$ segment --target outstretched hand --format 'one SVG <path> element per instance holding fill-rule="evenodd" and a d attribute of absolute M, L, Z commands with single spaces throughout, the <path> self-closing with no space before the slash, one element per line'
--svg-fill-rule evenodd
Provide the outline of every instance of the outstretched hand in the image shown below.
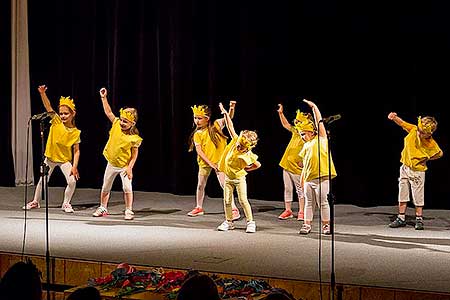
<path fill-rule="evenodd" d="M 222 103 L 220 101 L 219 106 L 219 108 L 222 114 L 226 114 L 227 112 L 224 107 Z"/>
<path fill-rule="evenodd" d="M 282 104 L 278 104 L 278 107 L 277 112 L 279 113 L 283 113 L 283 105 Z"/>
<path fill-rule="evenodd" d="M 105 89 L 104 87 L 100 89 L 99 94 L 100 92 L 100 97 L 103 98 L 107 96 L 107 92 L 106 87 Z"/>
<path fill-rule="evenodd" d="M 388 114 L 388 119 L 391 120 L 393 120 L 396 116 L 397 118 L 397 113 L 393 112 L 392 112 Z"/>
<path fill-rule="evenodd" d="M 38 88 L 38 90 L 40 94 L 45 93 L 47 89 L 46 85 L 40 85 Z"/>

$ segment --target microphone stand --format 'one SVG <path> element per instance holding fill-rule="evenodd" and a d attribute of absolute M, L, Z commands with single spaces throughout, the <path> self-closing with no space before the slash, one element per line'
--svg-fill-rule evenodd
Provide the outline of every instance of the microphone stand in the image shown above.
<path fill-rule="evenodd" d="M 41 162 L 40 167 L 41 185 L 42 183 L 41 192 L 41 200 L 45 200 L 46 208 L 45 212 L 46 228 L 46 288 L 47 300 L 50 300 L 50 263 L 49 240 L 49 220 L 48 211 L 49 207 L 48 194 L 48 177 L 49 167 L 45 163 L 45 143 L 44 134 L 45 126 L 44 122 L 45 118 L 40 118 L 40 127 L 41 149 Z"/>

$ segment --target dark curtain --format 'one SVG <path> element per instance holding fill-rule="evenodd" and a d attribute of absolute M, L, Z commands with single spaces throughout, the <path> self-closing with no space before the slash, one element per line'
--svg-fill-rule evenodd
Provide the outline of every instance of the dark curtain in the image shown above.
<path fill-rule="evenodd" d="M 390 111 L 396 111 L 405 120 L 415 123 L 418 115 L 434 115 L 440 122 L 435 137 L 445 153 L 448 145 L 448 122 L 441 103 L 448 99 L 449 66 L 449 22 L 444 13 L 448 5 L 437 3 L 363 3 L 356 1 L 341 3 L 332 0 L 314 1 L 265 1 L 135 0 L 131 1 L 109 0 L 51 0 L 43 1 L 29 0 L 30 59 L 33 114 L 44 110 L 36 87 L 42 83 L 48 86 L 47 93 L 55 108 L 61 95 L 74 97 L 77 105 L 77 125 L 82 131 L 79 188 L 100 188 L 106 162 L 101 153 L 107 140 L 110 124 L 103 112 L 98 90 L 104 86 L 109 89 L 109 100 L 115 114 L 124 106 L 137 107 L 139 114 L 138 127 L 144 139 L 134 173 L 134 190 L 195 194 L 197 175 L 195 154 L 187 152 L 187 139 L 193 128 L 191 105 L 204 103 L 212 106 L 215 118 L 219 118 L 218 103 L 234 99 L 238 101 L 234 122 L 237 130 L 252 129 L 258 132 L 261 140 L 254 151 L 259 155 L 263 168 L 247 175 L 249 198 L 283 201 L 282 171 L 278 164 L 291 135 L 282 128 L 276 111 L 278 103 L 283 103 L 288 120 L 294 119 L 296 109 L 307 110 L 301 99 L 306 98 L 316 101 L 324 116 L 341 113 L 342 119 L 330 125 L 331 147 L 338 174 L 332 185 L 337 203 L 349 203 L 361 206 L 396 205 L 399 161 L 404 132 L 386 117 Z M 426 207 L 449 207 L 448 173 L 449 163 L 446 157 L 429 164 L 426 187 Z M 221 194 L 216 178 L 210 178 L 206 193 L 219 198 Z M 56 171 L 49 185 L 65 185 L 61 173 Z M 35 160 L 39 160 L 37 132 L 34 132 Z M 114 187 L 120 191 L 119 179 Z"/>
<path fill-rule="evenodd" d="M 0 114 L 0 125 L 2 129 L 2 133 L 0 136 L 0 158 L 1 156 L 0 186 L 13 186 L 15 181 L 13 161 L 12 157 L 11 138 L 11 66 L 11 1 L 0 1 L 0 39 L 2 42 L 0 48 L 0 83 L 0 101 L 1 105 Z"/>

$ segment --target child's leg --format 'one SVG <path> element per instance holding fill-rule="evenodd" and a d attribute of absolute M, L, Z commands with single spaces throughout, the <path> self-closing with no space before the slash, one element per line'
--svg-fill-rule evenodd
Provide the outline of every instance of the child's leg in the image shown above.
<path fill-rule="evenodd" d="M 211 168 L 203 168 L 199 167 L 198 176 L 198 180 L 196 192 L 196 207 L 202 208 L 205 196 L 205 189 L 207 182 L 209 176 L 211 171 Z"/>
<path fill-rule="evenodd" d="M 284 192 L 284 199 L 285 209 L 289 211 L 293 210 L 292 209 L 293 188 L 293 184 L 289 172 L 284 169 L 283 170 L 283 174 Z"/>
<path fill-rule="evenodd" d="M 232 222 L 233 217 L 232 216 L 232 207 L 231 203 L 233 198 L 234 186 L 233 182 L 230 180 L 225 179 L 224 192 L 224 206 L 225 216 L 227 221 Z"/>
<path fill-rule="evenodd" d="M 313 219 L 313 213 L 314 215 L 313 207 L 313 203 L 315 200 L 315 183 L 311 182 L 304 182 L 304 189 L 305 203 L 304 222 L 305 224 L 310 225 Z"/>
<path fill-rule="evenodd" d="M 247 189 L 246 180 L 245 176 L 240 178 L 239 178 L 236 186 L 239 202 L 241 205 L 244 211 L 245 217 L 246 215 L 247 222 L 249 222 L 253 221 L 253 219 L 252 210 L 249 202 L 247 198 Z"/>
<path fill-rule="evenodd" d="M 120 177 L 122 181 L 122 188 L 124 193 L 125 209 L 127 209 L 132 210 L 133 200 L 132 180 L 128 178 L 124 168 L 123 170 L 120 174 Z"/>
<path fill-rule="evenodd" d="M 224 186 L 225 178 L 225 174 L 223 172 L 217 171 L 216 174 L 218 180 L 220 185 L 222 188 L 223 190 Z M 233 192 L 231 196 L 232 198 L 231 205 L 233 210 L 237 210 L 238 209 L 235 203 L 234 195 Z"/>
<path fill-rule="evenodd" d="M 36 187 L 33 201 L 39 203 L 42 199 L 42 177 L 40 177 L 39 181 Z M 47 179 L 47 181 L 49 181 L 54 169 L 58 164 L 47 159 L 46 158 L 44 162 L 49 168 Z"/>
<path fill-rule="evenodd" d="M 294 183 L 294 184 L 298 198 L 299 204 L 299 213 L 303 214 L 304 213 L 305 199 L 303 190 L 301 186 L 301 175 L 293 174 L 291 172 L 291 178 Z"/>
<path fill-rule="evenodd" d="M 64 195 L 64 202 L 62 203 L 70 203 L 71 200 L 75 191 L 76 185 L 76 180 L 74 176 L 70 174 L 72 169 L 72 165 L 69 161 L 60 165 L 61 170 L 65 177 L 67 184 Z"/>
<path fill-rule="evenodd" d="M 398 213 L 399 211 L 398 217 L 403 221 L 405 221 L 405 215 L 407 208 L 407 202 L 409 202 L 410 198 L 409 199 L 410 195 L 411 183 L 414 182 L 410 180 L 410 174 L 409 174 L 411 170 L 407 167 L 403 165 L 400 168 L 399 182 L 398 187 L 399 185 L 398 198 Z"/>
<path fill-rule="evenodd" d="M 316 191 L 316 195 L 320 196 L 320 207 L 322 224 L 329 224 L 330 220 L 330 208 L 328 200 L 329 186 L 329 180 L 327 179 L 323 180 L 323 178 L 320 182 L 320 191 L 318 188 Z M 316 197 L 318 204 L 319 202 L 319 197 Z"/>
<path fill-rule="evenodd" d="M 108 163 L 105 170 L 102 188 L 101 193 L 101 197 L 100 202 L 101 200 L 101 206 L 106 209 L 107 208 L 110 192 L 113 182 L 115 178 L 122 170 L 122 168 L 118 168 L 114 167 Z"/>

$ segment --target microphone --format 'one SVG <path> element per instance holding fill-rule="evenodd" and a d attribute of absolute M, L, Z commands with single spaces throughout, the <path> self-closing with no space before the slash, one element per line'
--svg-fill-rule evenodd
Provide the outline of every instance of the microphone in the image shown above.
<path fill-rule="evenodd" d="M 42 113 L 38 114 L 32 116 L 31 119 L 32 120 L 42 120 L 47 118 L 51 116 L 51 113 L 47 112 Z"/>
<path fill-rule="evenodd" d="M 339 114 L 335 114 L 337 115 L 333 115 L 328 117 L 323 118 L 321 121 L 322 122 L 326 125 L 328 125 L 340 119 L 341 119 L 341 115 Z"/>

